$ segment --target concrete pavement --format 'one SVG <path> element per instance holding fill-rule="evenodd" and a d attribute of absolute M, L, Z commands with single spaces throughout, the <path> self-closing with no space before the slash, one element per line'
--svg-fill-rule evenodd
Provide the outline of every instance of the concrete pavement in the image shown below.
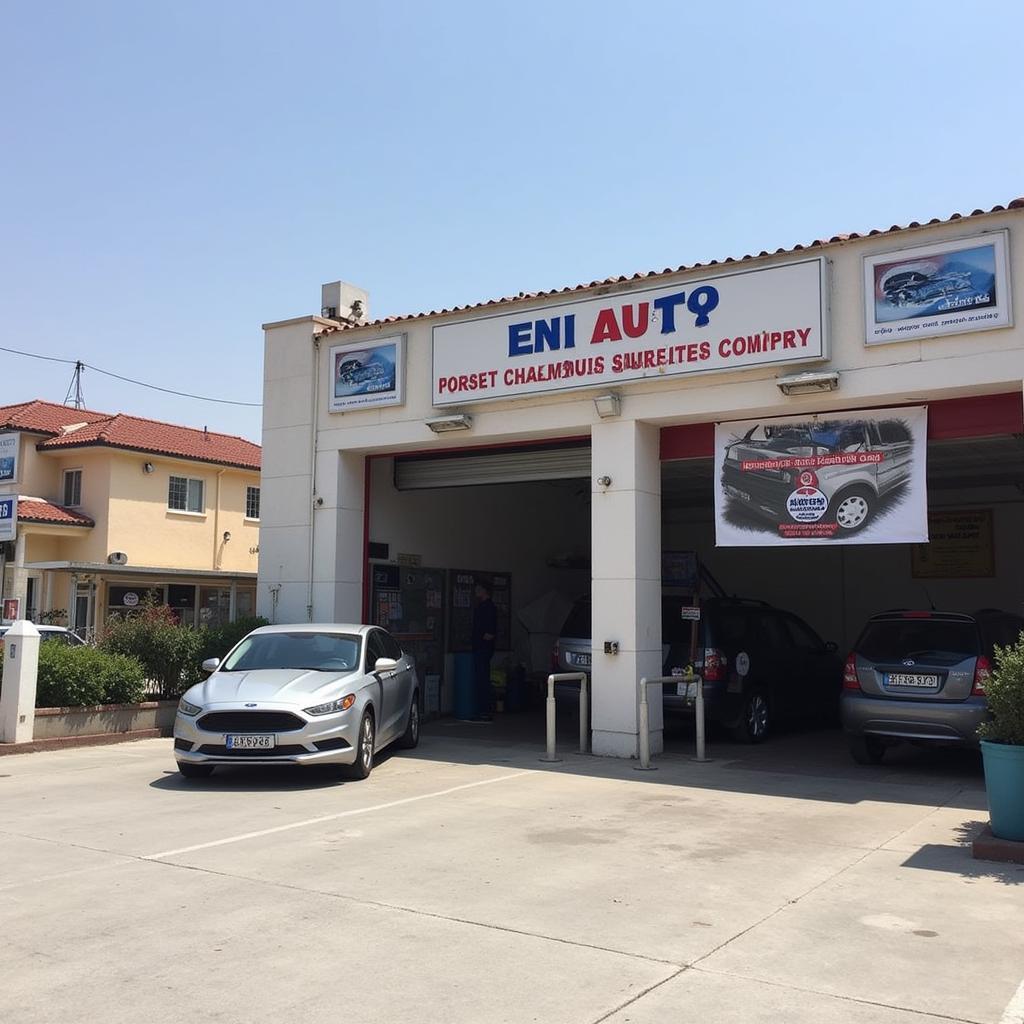
<path fill-rule="evenodd" d="M 0 764 L 0 986 L 5 1024 L 46 1022 L 315 1021 L 587 1024 L 668 1021 L 921 1024 L 938 1020 L 1000 1023 L 1024 976 L 1024 868 L 972 861 L 968 842 L 985 821 L 983 784 L 973 760 L 906 757 L 877 770 L 851 766 L 834 734 L 782 737 L 762 748 L 718 747 L 713 765 L 695 765 L 679 754 L 661 758 L 658 772 L 638 773 L 626 762 L 570 755 L 555 767 L 539 763 L 540 744 L 436 723 L 415 752 L 386 756 L 366 783 L 339 783 L 327 773 L 233 769 L 196 783 L 179 779 L 168 740 L 11 757 Z"/>

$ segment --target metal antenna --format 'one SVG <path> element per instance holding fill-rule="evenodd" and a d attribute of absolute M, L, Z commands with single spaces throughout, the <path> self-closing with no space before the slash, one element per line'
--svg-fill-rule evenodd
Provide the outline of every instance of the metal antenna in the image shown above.
<path fill-rule="evenodd" d="M 81 361 L 76 361 L 72 379 L 67 392 L 63 403 L 65 406 L 72 405 L 77 409 L 81 409 L 85 407 L 84 396 L 82 386 L 82 375 L 85 367 Z"/>

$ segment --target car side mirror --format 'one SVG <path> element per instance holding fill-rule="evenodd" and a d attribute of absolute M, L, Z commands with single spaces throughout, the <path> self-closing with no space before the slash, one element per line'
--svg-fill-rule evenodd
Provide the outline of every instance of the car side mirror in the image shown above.
<path fill-rule="evenodd" d="M 838 652 L 838 644 L 833 641 L 829 641 L 825 643 L 825 650 L 829 653 L 834 653 Z"/>
<path fill-rule="evenodd" d="M 204 672 L 211 673 L 215 672 L 218 668 L 220 664 L 220 659 L 215 657 L 211 658 L 207 658 L 202 662 L 201 667 Z"/>
<path fill-rule="evenodd" d="M 392 658 L 384 657 L 379 657 L 374 666 L 374 671 L 378 673 L 382 673 L 395 671 L 398 667 L 398 661 Z"/>

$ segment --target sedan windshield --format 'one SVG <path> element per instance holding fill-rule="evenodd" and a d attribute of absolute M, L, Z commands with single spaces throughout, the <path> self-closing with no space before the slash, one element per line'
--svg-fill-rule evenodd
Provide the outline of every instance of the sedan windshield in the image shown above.
<path fill-rule="evenodd" d="M 283 669 L 300 669 L 329 672 L 350 671 L 359 666 L 360 638 L 354 635 L 304 631 L 288 632 L 258 633 L 247 636 L 219 667 L 224 672 Z"/>

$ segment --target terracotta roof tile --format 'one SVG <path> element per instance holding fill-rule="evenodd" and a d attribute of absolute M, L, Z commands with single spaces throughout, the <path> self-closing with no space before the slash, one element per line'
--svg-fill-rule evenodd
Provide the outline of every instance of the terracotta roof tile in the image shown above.
<path fill-rule="evenodd" d="M 94 446 L 102 446 L 182 458 L 259 471 L 261 463 L 261 449 L 259 445 L 240 437 L 166 423 L 123 414 L 117 414 L 90 422 L 86 425 L 61 434 L 39 444 L 38 450 L 43 451 Z"/>
<path fill-rule="evenodd" d="M 365 323 L 337 325 L 327 329 L 325 333 L 371 327 L 378 327 L 436 316 L 468 312 L 492 306 L 548 298 L 569 293 L 584 291 L 594 288 L 693 270 L 749 261 L 772 254 L 765 250 L 757 254 L 748 254 L 739 258 L 731 257 L 656 271 L 652 270 L 543 291 L 528 293 L 522 291 L 515 295 L 426 312 L 385 317 Z M 865 233 L 838 234 L 826 239 L 819 239 L 805 245 L 797 244 L 790 248 L 777 248 L 773 254 L 782 255 L 856 239 L 900 232 L 921 227 L 955 222 L 965 218 L 1024 208 L 1024 197 L 1012 200 L 1004 206 L 996 205 L 990 210 L 976 209 L 969 214 L 954 213 L 945 219 L 933 218 L 923 225 L 915 220 L 904 226 L 893 225 L 887 229 L 872 229 Z"/>
<path fill-rule="evenodd" d="M 77 512 L 40 499 L 19 497 L 17 509 L 18 521 L 61 525 L 94 527 L 95 523 L 91 518 Z"/>
<path fill-rule="evenodd" d="M 0 429 L 9 429 L 54 435 L 59 434 L 68 426 L 107 418 L 109 414 L 76 408 L 40 400 L 35 400 L 27 402 L 0 407 Z"/>

